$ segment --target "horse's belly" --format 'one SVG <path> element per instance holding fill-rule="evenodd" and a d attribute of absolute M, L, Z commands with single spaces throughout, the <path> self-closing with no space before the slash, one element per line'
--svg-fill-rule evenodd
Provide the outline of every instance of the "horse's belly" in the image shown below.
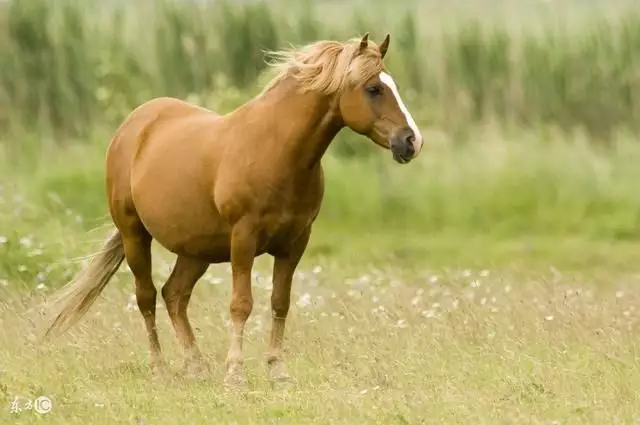
<path fill-rule="evenodd" d="M 196 190 L 171 190 L 167 187 L 160 189 L 144 191 L 145 184 L 137 184 L 132 191 L 135 207 L 139 217 L 147 230 L 158 243 L 170 251 L 178 255 L 184 255 L 202 259 L 211 262 L 222 262 L 229 261 L 230 241 L 230 228 L 221 218 L 213 205 L 204 193 L 200 193 Z"/>

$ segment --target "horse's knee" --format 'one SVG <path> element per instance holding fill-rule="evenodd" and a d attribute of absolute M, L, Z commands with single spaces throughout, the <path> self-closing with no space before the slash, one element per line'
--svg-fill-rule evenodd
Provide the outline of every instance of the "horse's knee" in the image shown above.
<path fill-rule="evenodd" d="M 145 285 L 139 284 L 136 285 L 136 299 L 139 310 L 144 314 L 151 313 L 155 311 L 157 291 L 153 284 L 146 284 Z"/>
<path fill-rule="evenodd" d="M 173 306 L 177 305 L 180 297 L 178 291 L 176 291 L 174 287 L 170 285 L 166 284 L 162 287 L 161 294 L 169 312 L 173 310 Z"/>
<path fill-rule="evenodd" d="M 281 293 L 274 291 L 271 297 L 271 304 L 272 314 L 277 318 L 286 318 L 290 307 L 290 293 Z"/>
<path fill-rule="evenodd" d="M 231 300 L 230 309 L 230 313 L 232 318 L 237 320 L 246 321 L 249 317 L 252 311 L 253 305 L 253 300 L 251 296 L 236 296 Z"/>

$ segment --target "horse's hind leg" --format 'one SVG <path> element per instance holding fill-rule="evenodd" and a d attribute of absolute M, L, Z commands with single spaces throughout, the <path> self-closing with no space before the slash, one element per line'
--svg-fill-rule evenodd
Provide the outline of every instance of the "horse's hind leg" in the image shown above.
<path fill-rule="evenodd" d="M 156 299 L 157 291 L 152 281 L 151 268 L 151 244 L 152 238 L 139 221 L 135 220 L 127 226 L 121 229 L 126 262 L 135 278 L 137 304 L 145 322 L 149 343 L 151 365 L 154 370 L 164 367 L 156 325 Z"/>
<path fill-rule="evenodd" d="M 206 271 L 210 264 L 185 256 L 178 256 L 176 263 L 169 278 L 162 289 L 162 294 L 179 343 L 185 356 L 185 369 L 189 375 L 197 377 L 207 370 L 201 354 L 196 344 L 195 337 L 187 316 L 187 308 L 194 287 L 198 280 Z"/>

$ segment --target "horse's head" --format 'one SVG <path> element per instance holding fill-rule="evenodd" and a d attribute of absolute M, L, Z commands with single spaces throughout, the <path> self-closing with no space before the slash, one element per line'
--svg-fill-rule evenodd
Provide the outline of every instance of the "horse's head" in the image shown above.
<path fill-rule="evenodd" d="M 365 34 L 355 48 L 345 83 L 339 95 L 339 110 L 345 125 L 354 131 L 369 138 L 377 144 L 391 150 L 394 159 L 398 162 L 403 164 L 408 162 L 418 155 L 422 147 L 422 136 L 410 113 L 401 98 L 396 84 L 391 76 L 386 70 L 382 62 L 389 46 L 390 38 L 388 34 L 378 47 L 367 39 L 369 34 Z"/>

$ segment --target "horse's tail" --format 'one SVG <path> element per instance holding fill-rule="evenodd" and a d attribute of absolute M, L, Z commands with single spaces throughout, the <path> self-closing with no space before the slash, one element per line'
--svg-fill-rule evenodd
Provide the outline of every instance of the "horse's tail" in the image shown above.
<path fill-rule="evenodd" d="M 104 244 L 101 251 L 97 253 L 90 261 L 87 267 L 77 274 L 75 278 L 53 294 L 50 301 L 49 310 L 55 317 L 45 333 L 45 338 L 55 332 L 62 333 L 71 327 L 86 313 L 116 272 L 125 258 L 123 242 L 119 231 L 115 230 Z"/>

